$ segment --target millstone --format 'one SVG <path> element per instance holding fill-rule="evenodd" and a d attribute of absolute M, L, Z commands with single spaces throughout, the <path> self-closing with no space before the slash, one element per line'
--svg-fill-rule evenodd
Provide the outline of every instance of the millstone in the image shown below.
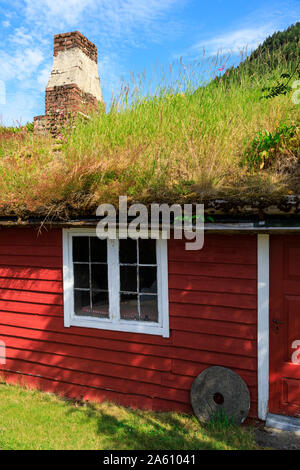
<path fill-rule="evenodd" d="M 248 388 L 245 382 L 238 374 L 227 368 L 217 366 L 213 366 L 206 369 L 196 377 L 192 385 L 190 394 L 192 407 L 196 416 L 201 423 L 206 423 L 219 414 L 227 417 L 236 424 L 240 424 L 245 420 L 248 415 L 250 407 L 250 396 Z"/>

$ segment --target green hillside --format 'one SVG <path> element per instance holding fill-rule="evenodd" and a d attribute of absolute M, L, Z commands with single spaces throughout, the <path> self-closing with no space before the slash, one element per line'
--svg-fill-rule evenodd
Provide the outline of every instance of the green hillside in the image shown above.
<path fill-rule="evenodd" d="M 294 63 L 300 61 L 300 22 L 298 22 L 294 25 L 292 25 L 284 31 L 280 32 L 276 32 L 271 36 L 268 37 L 256 50 L 252 52 L 247 61 L 254 66 L 258 63 L 263 63 L 268 65 L 271 67 L 277 67 L 281 62 Z"/>

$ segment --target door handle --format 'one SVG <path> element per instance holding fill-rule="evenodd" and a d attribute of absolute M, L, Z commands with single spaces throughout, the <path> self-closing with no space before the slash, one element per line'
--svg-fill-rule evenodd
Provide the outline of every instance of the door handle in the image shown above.
<path fill-rule="evenodd" d="M 275 332 L 277 332 L 278 333 L 280 328 L 280 324 L 281 326 L 284 322 L 277 319 L 272 319 L 272 322 L 275 326 Z"/>
<path fill-rule="evenodd" d="M 284 324 L 284 322 L 277 319 L 273 319 L 272 322 L 277 325 Z"/>

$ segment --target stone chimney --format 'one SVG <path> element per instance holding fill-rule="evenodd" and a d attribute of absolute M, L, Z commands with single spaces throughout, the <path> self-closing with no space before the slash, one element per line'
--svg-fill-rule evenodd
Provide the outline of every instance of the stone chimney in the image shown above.
<path fill-rule="evenodd" d="M 78 31 L 60 34 L 54 36 L 54 50 L 53 65 L 50 77 L 46 88 L 45 107 L 45 116 L 38 116 L 34 118 L 35 130 L 38 132 L 46 132 L 50 130 L 54 133 L 57 128 L 58 123 L 71 114 L 79 111 L 86 114 L 92 109 L 97 108 L 98 104 L 103 102 L 98 71 L 97 60 L 97 47 Z"/>

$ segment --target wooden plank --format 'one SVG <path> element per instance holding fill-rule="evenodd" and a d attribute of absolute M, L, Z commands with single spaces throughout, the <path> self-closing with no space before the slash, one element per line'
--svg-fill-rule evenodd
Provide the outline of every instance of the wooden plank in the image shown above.
<path fill-rule="evenodd" d="M 9 255 L 13 254 L 15 256 L 34 256 L 57 257 L 62 257 L 62 252 L 61 247 L 53 246 L 47 244 L 47 240 L 45 240 L 45 244 L 38 246 L 10 244 L 6 245 L 0 244 L 0 257 Z"/>
<path fill-rule="evenodd" d="M 244 340 L 232 337 L 225 337 L 214 334 L 208 334 L 178 331 L 174 330 L 171 339 L 161 339 L 160 344 L 166 345 L 170 345 L 172 340 L 174 345 L 192 349 L 197 348 L 201 350 L 213 350 L 214 347 L 217 352 L 221 346 L 223 351 L 232 354 L 243 355 L 247 354 L 247 347 L 249 352 L 253 352 L 254 342 L 249 338 Z M 47 337 L 47 330 L 55 331 L 64 333 L 66 338 L 70 335 L 66 332 L 63 326 L 63 320 L 55 317 L 47 317 L 36 315 L 28 315 L 5 313 L 1 313 L 0 322 L 5 325 L 17 326 L 25 328 L 33 328 L 41 330 L 45 330 L 45 337 Z M 103 338 L 121 340 L 128 342 L 128 338 L 127 334 L 122 335 L 117 332 L 113 332 L 108 336 L 106 331 L 102 330 L 98 330 L 99 334 Z M 74 328 L 73 331 L 80 335 L 81 341 L 85 341 L 88 346 L 93 344 L 95 336 L 91 336 L 80 334 L 87 332 L 82 328 Z M 142 335 L 136 335 L 141 338 L 136 338 L 137 343 L 144 343 L 148 341 Z M 152 337 L 149 337 L 148 343 L 152 344 Z M 233 349 L 228 349 L 229 344 Z M 243 352 L 245 353 L 240 353 L 240 347 Z"/>
<path fill-rule="evenodd" d="M 3 325 L 19 326 L 25 328 L 32 328 L 46 331 L 56 331 L 64 334 L 65 338 L 67 338 L 72 335 L 78 335 L 81 342 L 91 342 L 99 340 L 97 339 L 120 340 L 128 344 L 135 343 L 155 345 L 167 345 L 172 344 L 172 338 L 163 338 L 158 336 L 154 336 L 136 333 L 128 333 L 91 328 L 79 327 L 72 327 L 68 329 L 65 328 L 63 322 L 63 316 L 59 317 L 49 315 L 47 316 L 37 315 L 29 315 L 27 314 L 2 312 L 0 316 L 0 322 Z M 53 307 L 49 306 L 50 312 Z"/>
<path fill-rule="evenodd" d="M 257 270 L 255 265 L 237 265 L 223 264 L 219 261 L 214 263 L 191 262 L 183 261 L 175 261 L 169 260 L 169 274 L 193 275 L 198 275 L 214 277 L 219 278 L 240 278 L 252 280 L 256 280 Z"/>
<path fill-rule="evenodd" d="M 8 266 L 13 266 L 36 267 L 49 268 L 53 267 L 60 268 L 62 267 L 62 257 L 58 256 L 54 257 L 50 257 L 26 256 L 4 255 L 0 255 L 0 265 L 7 267 Z"/>
<path fill-rule="evenodd" d="M 234 239 L 231 239 L 225 236 L 219 235 L 216 236 L 210 235 L 205 238 L 204 246 L 202 250 L 194 251 L 189 251 L 185 250 L 185 240 L 170 240 L 168 253 L 170 261 L 190 261 L 195 262 L 222 263 L 237 264 L 256 265 L 256 236 L 240 235 Z M 248 249 L 244 249 L 246 245 Z"/>
<path fill-rule="evenodd" d="M 9 245 L 14 244 L 14 246 L 18 245 L 45 246 L 45 245 L 61 247 L 62 245 L 62 236 L 61 229 L 41 230 L 33 228 L 15 227 L 17 228 L 0 228 L 0 245 Z"/>
<path fill-rule="evenodd" d="M 0 278 L 0 293 L 2 289 L 9 289 L 16 290 L 29 291 L 33 292 L 34 291 L 44 293 L 62 293 L 63 289 L 62 282 L 60 281 L 31 280 L 22 279 Z"/>
<path fill-rule="evenodd" d="M 172 369 L 173 373 L 177 375 L 188 376 L 192 377 L 193 379 L 199 375 L 205 369 L 210 366 L 204 363 L 200 363 L 196 362 L 180 360 L 173 360 Z M 242 362 L 238 363 L 237 358 L 235 358 L 235 364 L 230 367 L 243 378 L 249 387 L 253 387 L 257 386 L 257 375 L 255 370 L 250 371 L 248 370 L 244 370 L 242 366 L 243 366 Z M 218 365 L 223 365 L 222 363 Z"/>
<path fill-rule="evenodd" d="M 257 291 L 257 284 L 255 280 L 230 278 L 225 278 L 221 280 L 213 277 L 196 275 L 172 274 L 169 275 L 169 288 L 181 289 L 185 291 L 187 290 L 213 292 L 222 292 L 232 294 L 249 294 L 256 295 Z"/>
<path fill-rule="evenodd" d="M 7 345 L 6 350 L 6 356 L 8 360 L 20 360 L 31 363 L 48 366 L 52 366 L 66 370 L 83 373 L 99 375 L 109 377 L 113 377 L 121 379 L 125 379 L 153 384 L 161 384 L 163 375 L 167 373 L 167 372 L 155 369 L 146 368 L 142 368 L 137 365 L 132 366 L 130 365 L 116 364 L 112 365 L 111 363 L 98 360 L 97 361 L 84 358 L 73 357 L 50 353 L 36 351 L 20 350 L 16 349 Z M 32 370 L 32 373 L 35 373 L 35 366 Z"/>
<path fill-rule="evenodd" d="M 189 291 L 183 291 L 180 289 L 170 289 L 169 296 L 170 302 L 185 303 L 201 305 L 212 305 L 227 306 L 236 308 L 255 309 L 256 307 L 256 297 L 251 295 L 234 294 L 216 293 L 205 292 Z"/>
<path fill-rule="evenodd" d="M 218 320 L 226 322 L 233 322 L 256 325 L 257 321 L 257 314 L 256 309 L 241 309 L 229 307 L 217 306 L 199 305 L 184 303 L 175 303 L 171 302 L 169 306 L 170 317 L 179 317 L 201 319 L 201 318 L 205 319 Z"/>
<path fill-rule="evenodd" d="M 174 359 L 172 367 L 173 372 L 180 374 L 183 372 L 179 369 L 177 369 L 177 360 L 181 362 L 187 368 L 190 363 L 201 364 L 206 364 L 208 366 L 220 365 L 225 367 L 234 368 L 238 367 L 246 371 L 256 372 L 257 368 L 257 361 L 255 357 L 243 356 L 232 354 L 229 352 L 226 353 L 222 352 L 210 351 L 202 349 L 189 349 L 181 347 L 173 347 L 171 351 L 171 355 Z"/>
<path fill-rule="evenodd" d="M 17 278 L 24 279 L 30 279 L 56 281 L 62 281 L 62 268 L 54 268 L 50 269 L 44 268 L 23 267 L 7 266 L 0 266 L 0 278 L 19 279 Z"/>
<path fill-rule="evenodd" d="M 23 361 L 19 359 L 12 359 L 8 358 L 5 366 L 0 364 L 0 371 L 10 371 L 19 372 L 23 374 L 30 374 L 53 380 L 80 385 L 88 386 L 111 391 L 144 395 L 150 397 L 158 396 L 163 398 L 167 398 L 184 403 L 186 399 L 186 392 L 179 389 L 164 387 L 159 384 L 142 382 L 138 380 L 133 380 L 108 376 L 86 372 L 65 369 L 54 366 L 51 366 L 38 363 Z"/>
<path fill-rule="evenodd" d="M 5 379 L 8 383 L 25 385 L 26 384 L 33 388 L 70 398 L 82 400 L 87 400 L 96 402 L 109 401 L 118 403 L 124 406 L 129 406 L 133 408 L 148 409 L 152 409 L 152 398 L 132 393 L 115 392 L 111 390 L 106 390 L 68 383 L 59 380 L 37 377 L 30 375 L 21 374 L 11 371 L 3 372 Z"/>
<path fill-rule="evenodd" d="M 185 413 L 193 413 L 189 402 L 182 403 L 161 398 L 156 397 L 152 398 L 132 393 L 115 392 L 110 390 L 103 390 L 86 386 L 71 384 L 52 379 L 50 380 L 40 377 L 35 377 L 31 375 L 22 375 L 12 372 L 5 372 L 4 375 L 6 380 L 10 383 L 16 383 L 27 384 L 32 387 L 37 388 L 46 392 L 50 392 L 71 398 L 87 400 L 96 402 L 109 401 L 117 403 L 124 406 L 130 406 L 131 408 L 148 409 L 158 411 L 175 411 Z M 253 401 L 251 405 L 249 416 L 253 417 L 257 416 L 257 404 Z M 187 401 L 188 395 L 185 391 Z"/>
<path fill-rule="evenodd" d="M 63 298 L 61 293 L 55 294 L 44 292 L 21 291 L 9 289 L 0 289 L 0 300 L 7 300 L 27 302 L 34 303 L 40 303 L 50 305 L 63 305 Z"/>
<path fill-rule="evenodd" d="M 40 353 L 35 351 L 17 350 L 8 346 L 6 351 L 8 360 L 21 360 L 33 364 L 32 373 L 35 374 L 36 368 L 35 364 L 61 368 L 64 370 L 74 371 L 74 374 L 81 372 L 103 376 L 148 383 L 151 384 L 162 385 L 172 389 L 186 390 L 190 390 L 194 378 L 208 366 L 204 364 L 195 364 L 192 376 L 186 375 L 179 375 L 164 371 L 150 370 L 135 366 L 115 364 L 112 367 L 112 364 L 103 362 L 58 355 L 54 354 Z M 256 385 L 255 376 L 242 371 L 241 375 L 244 379 L 249 387 Z M 191 372 L 191 365 L 188 370 Z"/>
<path fill-rule="evenodd" d="M 198 319 L 180 318 L 176 317 L 171 319 L 171 329 L 179 331 L 188 331 L 196 333 L 206 333 L 212 335 L 227 337 L 243 338 L 248 339 L 256 339 L 257 335 L 256 327 L 253 325 L 248 325 L 241 323 L 232 323 L 212 320 L 202 319 Z"/>
<path fill-rule="evenodd" d="M 141 353 L 135 353 L 124 351 L 114 351 L 110 349 L 103 349 L 81 345 L 76 345 L 61 343 L 56 343 L 43 340 L 25 338 L 14 336 L 9 336 L 1 331 L 1 338 L 5 343 L 7 347 L 15 349 L 20 352 L 20 357 L 23 357 L 24 349 L 28 352 L 33 352 L 44 353 L 46 356 L 51 355 L 59 357 L 63 365 L 64 357 L 74 359 L 76 364 L 80 364 L 75 360 L 85 360 L 92 361 L 96 364 L 104 362 L 107 363 L 140 368 L 167 372 L 171 370 L 172 360 L 167 358 L 150 355 L 145 355 Z M 84 364 L 82 369 L 85 370 Z M 15 332 L 12 329 L 11 333 Z"/>
<path fill-rule="evenodd" d="M 13 312 L 17 314 L 28 314 L 27 320 L 26 324 L 32 320 L 31 315 L 35 315 L 58 316 L 63 319 L 63 305 L 48 305 L 32 303 L 28 302 L 4 300 L 0 300 L 0 324 L 6 322 L 8 318 L 16 318 L 11 315 L 4 314 L 8 312 Z"/>
<path fill-rule="evenodd" d="M 111 351 L 111 353 L 121 357 L 123 352 L 135 355 L 140 362 L 142 356 L 148 355 L 153 357 L 166 358 L 164 359 L 172 358 L 186 361 L 187 363 L 191 361 L 203 363 L 210 365 L 220 364 L 226 367 L 232 367 L 236 366 L 237 360 L 240 361 L 240 367 L 246 370 L 256 370 L 256 358 L 235 356 L 236 355 L 198 349 L 195 350 L 177 346 L 175 347 L 168 345 L 161 346 L 149 344 L 150 345 L 128 342 L 125 334 L 122 340 L 88 337 L 84 337 L 70 333 L 66 333 L 64 328 L 59 332 L 33 329 L 27 328 L 26 330 L 20 325 L 14 326 L 0 325 L 0 335 L 9 336 L 14 336 L 19 338 L 25 335 L 28 341 L 39 341 L 45 344 L 46 349 L 57 348 L 59 352 L 63 347 L 70 348 L 71 353 L 73 346 L 85 350 L 89 358 L 90 349 L 97 354 L 105 354 L 105 351 Z"/>
<path fill-rule="evenodd" d="M 102 376 L 84 372 L 64 369 L 57 367 L 31 362 L 23 361 L 19 359 L 12 359 L 8 358 L 5 366 L 0 365 L 0 370 L 7 370 L 17 372 L 24 374 L 30 374 L 58 381 L 61 381 L 78 385 L 83 385 L 102 389 L 106 389 L 126 393 L 135 393 L 148 396 L 152 396 L 156 392 L 160 391 L 161 387 L 154 384 L 149 384 L 147 383 Z"/>
<path fill-rule="evenodd" d="M 254 341 L 236 338 L 223 337 L 221 336 L 196 333 L 173 331 L 174 342 L 174 346 L 200 350 L 224 352 L 224 353 L 233 354 L 240 356 L 240 361 L 244 355 L 245 356 L 256 357 L 256 342 Z"/>

